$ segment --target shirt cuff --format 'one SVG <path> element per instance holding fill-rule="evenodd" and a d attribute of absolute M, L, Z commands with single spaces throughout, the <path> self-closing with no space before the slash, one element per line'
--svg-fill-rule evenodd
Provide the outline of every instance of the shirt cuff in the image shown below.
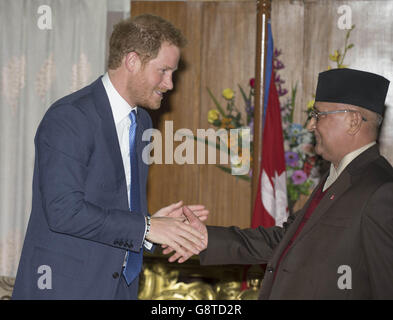
<path fill-rule="evenodd" d="M 144 240 L 144 246 L 147 250 L 151 250 L 152 246 L 153 248 L 153 243 L 149 242 L 148 240 Z"/>
<path fill-rule="evenodd" d="M 152 243 L 149 241 L 144 238 L 146 238 L 147 230 L 147 219 L 145 216 L 145 228 L 143 245 L 147 250 L 151 250 L 152 246 L 153 248 L 153 243 Z"/>

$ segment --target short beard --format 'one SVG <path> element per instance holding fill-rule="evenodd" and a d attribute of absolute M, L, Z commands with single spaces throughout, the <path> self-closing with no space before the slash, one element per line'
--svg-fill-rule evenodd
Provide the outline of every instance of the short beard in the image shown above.
<path fill-rule="evenodd" d="M 129 97 L 131 101 L 134 101 L 135 105 L 140 107 L 144 107 L 148 109 L 155 110 L 159 109 L 161 105 L 161 101 L 155 104 L 153 104 L 149 100 L 146 91 L 145 93 L 146 88 L 145 81 L 143 78 L 136 80 L 130 80 L 127 86 L 127 90 Z"/>

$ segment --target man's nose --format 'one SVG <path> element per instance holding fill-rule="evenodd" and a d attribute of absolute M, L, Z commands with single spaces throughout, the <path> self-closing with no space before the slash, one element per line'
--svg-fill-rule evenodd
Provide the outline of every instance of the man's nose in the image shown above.
<path fill-rule="evenodd" d="M 173 85 L 172 75 L 170 74 L 165 77 L 164 82 L 165 89 L 170 90 L 172 90 L 174 86 Z"/>
<path fill-rule="evenodd" d="M 313 132 L 316 126 L 316 119 L 313 117 L 311 117 L 308 121 L 307 125 L 306 127 L 309 132 Z"/>

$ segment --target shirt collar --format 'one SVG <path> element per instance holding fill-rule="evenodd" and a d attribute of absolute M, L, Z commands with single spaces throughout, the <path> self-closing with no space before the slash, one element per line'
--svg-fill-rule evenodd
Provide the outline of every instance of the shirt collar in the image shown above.
<path fill-rule="evenodd" d="M 341 174 L 341 173 L 349 164 L 349 163 L 357 157 L 366 150 L 376 144 L 376 142 L 374 141 L 358 149 L 351 152 L 344 156 L 344 157 L 340 162 L 337 168 L 337 175 Z M 331 166 L 334 168 L 334 167 L 332 164 Z"/>
<path fill-rule="evenodd" d="M 349 153 L 343 157 L 343 158 L 338 165 L 337 170 L 332 163 L 331 163 L 329 175 L 325 184 L 323 190 L 325 190 L 331 185 L 332 185 L 339 176 L 350 163 L 357 157 L 362 153 L 377 143 L 374 141 L 360 148 Z"/>
<path fill-rule="evenodd" d="M 135 110 L 137 114 L 137 107 L 132 107 L 118 92 L 111 82 L 107 71 L 102 78 L 102 81 L 105 89 L 108 96 L 114 119 L 116 125 L 122 121 L 126 117 L 128 117 L 131 111 Z"/>

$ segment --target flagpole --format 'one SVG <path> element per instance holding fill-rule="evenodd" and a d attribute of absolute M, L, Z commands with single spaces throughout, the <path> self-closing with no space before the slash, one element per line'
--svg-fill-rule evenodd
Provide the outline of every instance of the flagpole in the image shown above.
<path fill-rule="evenodd" d="M 261 168 L 262 146 L 263 122 L 262 120 L 263 114 L 265 79 L 265 70 L 268 40 L 268 22 L 270 18 L 271 6 L 271 0 L 257 0 L 257 21 L 256 44 L 255 84 L 255 95 L 254 118 L 253 148 L 252 195 L 251 213 L 252 215 L 257 193 L 259 181 L 259 176 Z"/>

